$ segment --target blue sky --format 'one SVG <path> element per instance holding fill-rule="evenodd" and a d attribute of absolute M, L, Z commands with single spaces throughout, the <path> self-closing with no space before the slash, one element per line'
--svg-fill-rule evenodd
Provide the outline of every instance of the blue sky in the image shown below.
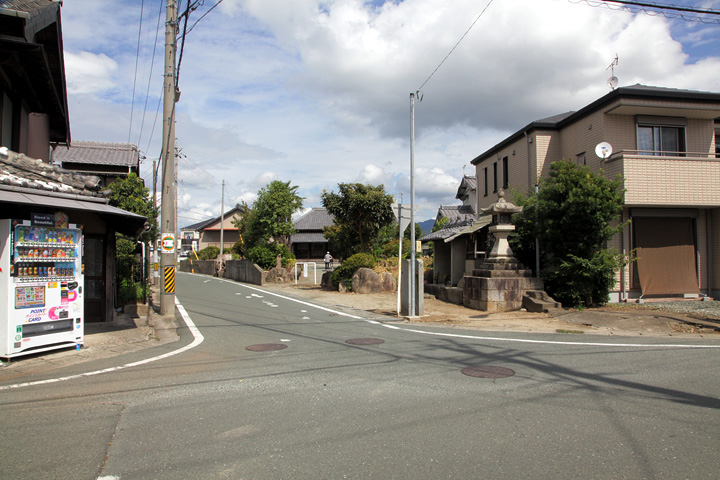
<path fill-rule="evenodd" d="M 225 209 L 240 201 L 252 202 L 258 190 L 275 178 L 298 186 L 306 207 L 319 206 L 322 189 L 336 190 L 339 182 L 381 183 L 397 198 L 409 203 L 409 94 L 421 86 L 487 5 L 489 0 L 417 0 L 364 2 L 360 0 L 226 0 L 195 25 L 187 37 L 180 73 L 181 98 L 177 105 L 176 145 L 183 151 L 178 161 L 178 225 L 190 224 L 220 214 L 222 180 L 226 183 Z M 614 70 L 620 85 L 641 84 L 720 92 L 720 25 L 607 8 L 592 0 L 494 0 L 450 57 L 423 87 L 424 100 L 416 105 L 416 201 L 419 220 L 434 217 L 440 204 L 458 204 L 454 197 L 463 173 L 474 174 L 470 160 L 531 121 L 582 107 L 608 92 L 609 66 L 617 53 L 619 61 Z M 63 2 L 62 17 L 72 139 L 136 143 L 146 157 L 140 169 L 150 186 L 152 159 L 160 157 L 161 115 L 156 114 L 162 83 L 164 0 L 74 0 Z M 672 3 L 720 10 L 720 0 Z M 216 1 L 208 0 L 189 17 L 192 26 Z M 160 30 L 153 60 L 159 13 Z"/>

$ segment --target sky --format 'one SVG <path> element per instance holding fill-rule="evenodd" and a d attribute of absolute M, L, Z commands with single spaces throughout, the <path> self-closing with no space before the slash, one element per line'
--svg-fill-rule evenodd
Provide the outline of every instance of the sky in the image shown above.
<path fill-rule="evenodd" d="M 630 11 L 593 0 L 221 0 L 205 0 L 190 14 L 179 72 L 180 99 L 176 106 L 178 228 L 220 215 L 223 181 L 225 211 L 243 201 L 251 205 L 260 189 L 277 179 L 297 186 L 306 208 L 321 206 L 322 191 L 338 191 L 338 183 L 380 184 L 399 201 L 410 204 L 410 92 L 422 91 L 422 101 L 415 101 L 415 188 L 416 222 L 435 217 L 439 205 L 459 205 L 455 196 L 463 175 L 475 175 L 471 160 L 532 121 L 581 108 L 609 92 L 607 80 L 614 73 L 621 86 L 634 84 L 720 92 L 720 16 L 686 14 L 687 19 L 669 18 L 654 11 Z M 152 164 L 161 152 L 165 0 L 65 0 L 61 10 L 71 134 L 72 140 L 135 143 L 142 153 L 141 174 L 152 191 Z M 720 11 L 720 0 L 673 0 L 673 4 Z M 186 0 L 180 0 L 180 12 L 185 10 Z"/>

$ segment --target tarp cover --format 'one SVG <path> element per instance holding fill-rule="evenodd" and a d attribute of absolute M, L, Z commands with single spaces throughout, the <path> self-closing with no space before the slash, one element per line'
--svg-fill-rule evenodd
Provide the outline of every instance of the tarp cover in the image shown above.
<path fill-rule="evenodd" d="M 668 218 L 634 217 L 633 221 L 637 252 L 637 269 L 643 295 L 662 295 L 699 294 L 695 255 L 693 228 L 693 220 L 689 218 Z"/>

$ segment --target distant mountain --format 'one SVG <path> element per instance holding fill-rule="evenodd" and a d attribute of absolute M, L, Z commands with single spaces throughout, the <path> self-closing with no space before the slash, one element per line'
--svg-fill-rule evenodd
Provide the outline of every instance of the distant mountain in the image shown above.
<path fill-rule="evenodd" d="M 435 219 L 429 219 L 418 223 L 420 226 L 424 235 L 431 233 L 432 227 L 433 227 L 435 223 Z"/>

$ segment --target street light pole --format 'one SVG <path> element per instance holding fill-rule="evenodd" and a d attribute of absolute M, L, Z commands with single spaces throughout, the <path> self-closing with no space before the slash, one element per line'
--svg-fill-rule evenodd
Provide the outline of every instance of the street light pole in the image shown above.
<path fill-rule="evenodd" d="M 162 152 L 162 197 L 160 230 L 162 234 L 161 255 L 161 288 L 160 308 L 162 316 L 174 313 L 175 303 L 174 287 L 175 283 L 176 248 L 175 244 L 176 222 L 175 201 L 176 197 L 175 174 L 175 134 L 176 72 L 175 60 L 176 55 L 177 9 L 176 0 L 167 0 L 166 9 L 165 61 L 163 94 L 164 98 Z"/>

